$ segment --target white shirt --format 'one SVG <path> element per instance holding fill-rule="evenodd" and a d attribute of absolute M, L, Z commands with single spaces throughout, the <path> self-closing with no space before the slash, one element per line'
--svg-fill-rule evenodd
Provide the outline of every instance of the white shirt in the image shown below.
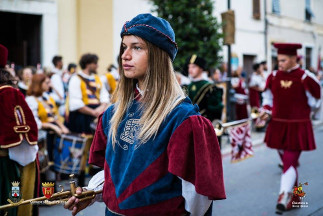
<path fill-rule="evenodd" d="M 254 72 L 251 76 L 249 84 L 249 87 L 257 87 L 261 89 L 262 90 L 264 90 L 266 85 L 266 80 L 265 76 L 263 76 Z"/>
<path fill-rule="evenodd" d="M 119 73 L 117 69 L 113 69 L 109 72 L 112 74 L 116 81 L 117 81 L 121 78 L 120 77 Z"/>
<path fill-rule="evenodd" d="M 31 145 L 24 139 L 20 145 L 11 148 L 10 147 L 8 151 L 9 157 L 10 159 L 15 161 L 19 163 L 21 166 L 25 166 L 34 161 L 35 161 L 38 150 L 38 145 Z"/>
<path fill-rule="evenodd" d="M 25 99 L 28 105 L 32 112 L 36 122 L 39 131 L 42 127 L 42 123 L 38 115 L 38 104 L 37 100 L 39 101 L 43 101 L 43 97 L 47 98 L 49 97 L 48 93 L 44 92 L 43 94 L 44 95 L 37 98 L 34 96 L 27 96 Z"/>
<path fill-rule="evenodd" d="M 53 91 L 51 94 L 56 103 L 60 104 L 64 104 L 64 99 L 65 94 L 64 90 L 64 86 L 62 78 L 62 70 L 60 70 L 56 68 L 55 68 L 51 71 L 54 72 L 54 73 L 51 78 L 51 83 L 52 85 L 55 89 L 63 98 L 62 100 L 54 90 Z"/>
<path fill-rule="evenodd" d="M 75 111 L 85 106 L 85 105 L 82 99 L 81 82 L 79 75 L 87 79 L 95 79 L 95 78 L 94 74 L 88 75 L 81 71 L 76 74 L 73 74 L 71 78 L 70 78 L 68 90 L 69 100 L 69 110 L 71 111 Z M 110 101 L 108 92 L 104 86 L 103 85 L 100 91 L 100 103 L 107 103 L 107 105 Z"/>
<path fill-rule="evenodd" d="M 110 86 L 108 81 L 106 75 L 102 75 L 101 77 L 100 75 L 100 79 L 104 88 L 106 88 L 108 92 L 111 90 L 111 86 Z"/>
<path fill-rule="evenodd" d="M 18 82 L 18 87 L 25 90 L 28 90 L 28 86 L 24 83 L 21 81 Z"/>
<path fill-rule="evenodd" d="M 189 79 L 190 78 L 182 74 L 180 74 L 181 76 L 181 85 L 189 85 L 191 82 L 191 80 Z"/>

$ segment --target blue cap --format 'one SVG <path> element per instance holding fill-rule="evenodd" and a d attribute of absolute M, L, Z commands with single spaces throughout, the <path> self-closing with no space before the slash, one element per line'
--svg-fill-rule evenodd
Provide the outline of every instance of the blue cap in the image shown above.
<path fill-rule="evenodd" d="M 167 52 L 172 60 L 174 60 L 178 50 L 177 45 L 175 41 L 175 34 L 169 22 L 161 18 L 152 15 L 147 13 L 148 14 L 140 14 L 133 18 L 131 21 L 127 21 L 124 25 L 121 32 L 121 38 L 125 35 L 135 35 L 140 37 L 146 40 Z"/>

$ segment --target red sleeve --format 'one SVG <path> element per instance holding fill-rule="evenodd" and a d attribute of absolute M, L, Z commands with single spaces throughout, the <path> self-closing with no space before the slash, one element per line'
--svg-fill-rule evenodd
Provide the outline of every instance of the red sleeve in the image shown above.
<path fill-rule="evenodd" d="M 264 91 L 267 89 L 271 89 L 271 84 L 273 77 L 273 72 L 267 77 L 265 89 Z"/>
<path fill-rule="evenodd" d="M 169 160 L 168 169 L 169 172 L 185 180 L 194 184 L 197 193 L 206 196 L 213 200 L 224 199 L 226 198 L 223 179 L 222 159 L 218 142 L 214 129 L 210 121 L 201 116 L 191 116 L 182 123 L 174 132 L 171 138 L 167 151 Z"/>
<path fill-rule="evenodd" d="M 103 113 L 99 116 L 98 123 L 94 137 L 92 143 L 90 150 L 89 163 L 100 167 L 102 168 L 104 167 L 105 157 L 105 153 L 107 142 L 107 138 L 104 132 L 102 125 L 102 117 Z"/>
<path fill-rule="evenodd" d="M 266 111 L 270 113 L 271 115 L 272 107 L 268 105 L 264 105 L 262 108 Z"/>
<path fill-rule="evenodd" d="M 307 77 L 303 80 L 304 87 L 314 98 L 319 99 L 321 98 L 321 87 L 318 81 L 314 75 L 315 74 L 310 74 L 310 72 L 307 72 Z"/>
<path fill-rule="evenodd" d="M 274 71 L 267 77 L 266 84 L 263 94 L 267 94 L 266 92 L 267 90 L 271 91 L 273 76 L 274 76 L 273 73 L 277 73 L 277 71 Z M 263 105 L 262 108 L 263 109 L 270 113 L 271 115 L 272 107 L 270 105 L 266 104 L 267 105 Z M 265 97 L 268 97 L 268 95 L 265 96 L 263 95 L 265 101 Z M 274 98 L 270 99 L 273 100 L 273 99 Z"/>

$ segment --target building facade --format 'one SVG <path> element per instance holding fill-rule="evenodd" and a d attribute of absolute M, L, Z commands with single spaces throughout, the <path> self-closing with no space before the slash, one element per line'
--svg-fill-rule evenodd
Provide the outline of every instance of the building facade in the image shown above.
<path fill-rule="evenodd" d="M 49 64 L 50 60 L 58 51 L 58 34 L 57 3 L 53 0 L 31 1 L 23 0 L 19 1 L 7 0 L 0 0 L 0 18 L 3 26 L 0 31 L 0 42 L 9 48 L 9 59 L 19 65 L 35 65 L 39 63 Z"/>
<path fill-rule="evenodd" d="M 9 51 L 9 60 L 20 66 L 41 64 L 48 67 L 53 67 L 51 61 L 54 55 L 62 55 L 65 66 L 69 63 L 77 63 L 81 55 L 88 52 L 95 53 L 99 56 L 99 72 L 104 73 L 108 65 L 116 62 L 121 40 L 120 35 L 121 28 L 125 21 L 129 20 L 138 13 L 149 12 L 151 7 L 147 1 L 143 0 L 129 0 L 123 1 L 109 0 L 22 0 L 0 0 L 0 19 L 5 21 L 0 31 L 0 43 L 8 47 Z"/>
<path fill-rule="evenodd" d="M 300 43 L 303 45 L 302 49 L 298 51 L 298 54 L 302 56 L 303 62 L 303 68 L 308 69 L 312 67 L 314 70 L 318 70 L 318 66 L 321 62 L 321 57 L 323 53 L 323 14 L 320 12 L 323 7 L 323 1 L 317 0 L 294 0 L 292 5 L 290 1 L 284 0 L 267 0 L 267 20 L 268 38 L 267 43 L 269 48 L 267 51 L 268 61 L 274 62 L 276 54 L 275 50 L 271 49 L 271 44 L 275 42 L 283 42 Z"/>
<path fill-rule="evenodd" d="M 301 43 L 304 47 L 297 53 L 303 57 L 303 67 L 308 68 L 313 67 L 316 71 L 321 60 L 320 57 L 323 53 L 323 14 L 319 12 L 323 6 L 323 1 L 317 0 L 295 0 L 291 1 L 285 0 L 250 0 L 246 1 L 234 0 L 230 0 L 231 5 L 231 9 L 235 11 L 235 25 L 236 27 L 235 42 L 232 46 L 232 53 L 238 56 L 239 61 L 239 65 L 244 67 L 244 70 L 248 73 L 252 72 L 251 66 L 253 62 L 259 62 L 265 60 L 268 62 L 269 70 L 273 68 L 276 63 L 276 51 L 271 44 L 277 42 Z M 215 15 L 221 20 L 220 14 L 228 9 L 228 1 L 223 1 L 215 0 Z M 223 54 L 224 58 L 227 62 L 227 49 L 224 45 Z"/>
<path fill-rule="evenodd" d="M 6 20 L 0 30 L 0 42 L 9 47 L 9 59 L 21 65 L 35 65 L 40 62 L 45 66 L 52 66 L 51 60 L 54 55 L 63 55 L 65 65 L 71 62 L 77 63 L 81 55 L 87 52 L 95 53 L 100 57 L 99 66 L 99 72 L 103 73 L 108 65 L 116 62 L 121 40 L 120 35 L 121 28 L 125 21 L 129 20 L 137 14 L 150 12 L 153 7 L 149 0 L 40 0 L 0 0 L 0 20 Z M 252 73 L 252 63 L 267 60 L 270 70 L 275 63 L 276 50 L 271 47 L 273 42 L 293 42 L 302 43 L 303 47 L 298 53 L 303 56 L 304 68 L 314 67 L 316 70 L 319 63 L 319 56 L 323 56 L 323 14 L 319 12 L 323 5 L 323 0 L 295 0 L 291 1 L 287 0 L 230 0 L 231 9 L 235 11 L 235 42 L 231 47 L 234 58 L 233 70 L 242 65 L 247 73 Z M 221 13 L 228 9 L 228 1 L 214 0 L 214 14 L 221 22 Z M 224 45 L 222 54 L 227 62 L 227 47 Z"/>

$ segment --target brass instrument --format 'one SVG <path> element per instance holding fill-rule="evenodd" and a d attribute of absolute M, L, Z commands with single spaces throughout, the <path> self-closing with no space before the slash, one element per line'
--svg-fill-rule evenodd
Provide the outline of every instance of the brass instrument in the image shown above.
<path fill-rule="evenodd" d="M 217 136 L 221 136 L 227 128 L 236 126 L 241 125 L 251 120 L 258 119 L 256 118 L 260 118 L 263 116 L 259 113 L 258 109 L 252 109 L 251 112 L 250 118 L 243 119 L 229 122 L 225 123 L 219 122 L 221 121 L 216 122 L 214 129 L 216 133 Z"/>
<path fill-rule="evenodd" d="M 49 205 L 49 206 L 59 204 L 66 201 L 71 197 L 74 196 L 79 199 L 79 202 L 92 199 L 98 194 L 102 193 L 102 190 L 95 191 L 91 190 L 85 191 L 80 195 L 76 194 L 76 186 L 74 178 L 74 174 L 71 174 L 70 177 L 71 178 L 70 183 L 70 191 L 64 191 L 64 188 L 60 185 L 58 186 L 62 188 L 61 192 L 53 193 L 52 195 L 49 199 L 44 196 L 27 200 L 22 199 L 18 202 L 12 202 L 9 198 L 8 200 L 9 204 L 4 205 L 0 206 L 0 210 L 4 210 L 16 207 L 23 205 L 32 204 L 33 202 L 44 201 L 44 204 Z"/>

